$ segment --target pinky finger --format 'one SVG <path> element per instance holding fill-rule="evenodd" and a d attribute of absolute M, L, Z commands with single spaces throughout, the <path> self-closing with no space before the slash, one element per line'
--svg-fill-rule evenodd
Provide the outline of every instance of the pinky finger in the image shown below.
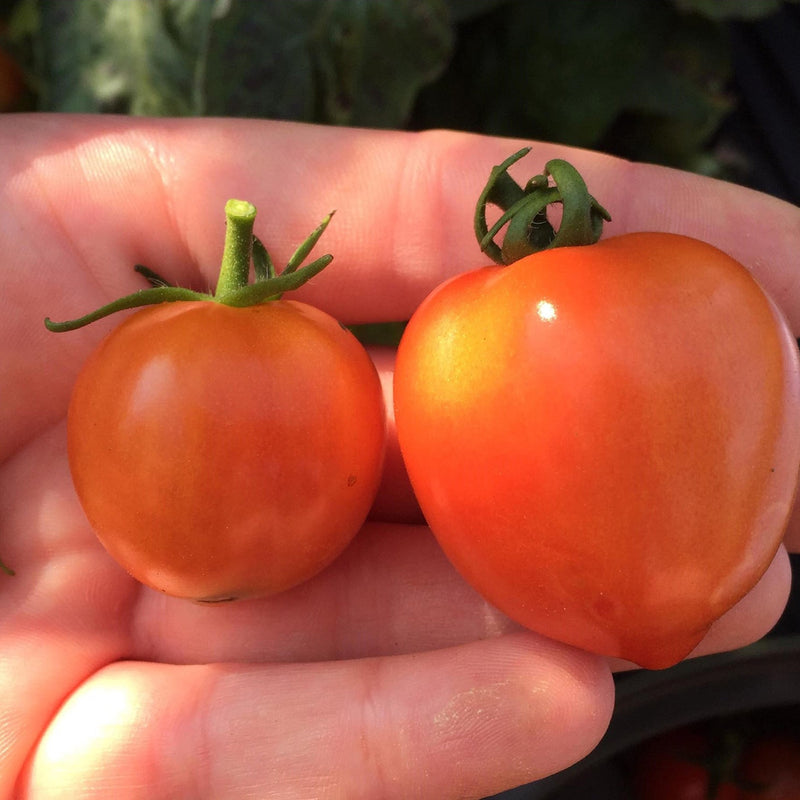
<path fill-rule="evenodd" d="M 303 800 L 314 798 L 361 800 L 478 798 L 549 775 L 580 759 L 593 748 L 604 732 L 613 706 L 613 682 L 602 660 L 524 632 L 425 654 L 315 664 L 177 666 L 128 662 L 113 664 L 92 677 L 68 699 L 43 736 L 25 774 L 23 796 L 33 798 L 185 798 Z"/>

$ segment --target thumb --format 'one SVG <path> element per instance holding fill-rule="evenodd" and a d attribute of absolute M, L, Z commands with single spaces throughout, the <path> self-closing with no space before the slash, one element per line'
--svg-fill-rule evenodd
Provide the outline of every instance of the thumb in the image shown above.
<path fill-rule="evenodd" d="M 65 703 L 40 742 L 25 778 L 26 797 L 50 797 L 80 787 L 81 798 L 186 798 L 302 800 L 324 797 L 368 800 L 478 798 L 549 775 L 580 759 L 592 749 L 606 729 L 613 703 L 613 683 L 607 666 L 598 658 L 525 632 L 427 653 L 339 662 L 303 664 L 181 666 L 127 662 L 110 665 L 90 679 Z"/>

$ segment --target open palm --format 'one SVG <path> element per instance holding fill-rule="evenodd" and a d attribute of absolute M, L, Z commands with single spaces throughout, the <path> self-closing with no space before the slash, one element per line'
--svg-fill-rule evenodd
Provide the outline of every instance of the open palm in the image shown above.
<path fill-rule="evenodd" d="M 2 188 L 0 234 L 0 556 L 17 574 L 0 578 L 0 793 L 3 797 L 140 798 L 477 798 L 557 771 L 585 755 L 602 736 L 613 705 L 612 669 L 619 665 L 521 630 L 479 598 L 453 571 L 420 519 L 392 442 L 383 486 L 370 520 L 340 560 L 313 581 L 272 599 L 209 607 L 161 596 L 130 579 L 99 546 L 74 496 L 66 461 L 64 417 L 73 380 L 87 354 L 117 320 L 106 320 L 71 334 L 48 334 L 41 320 L 73 317 L 142 286 L 131 265 L 145 263 L 176 284 L 204 288 L 214 282 L 220 256 L 225 199 L 242 196 L 260 208 L 255 230 L 279 263 L 327 210 L 339 211 L 325 238 L 335 263 L 298 294 L 349 323 L 407 318 L 424 296 L 444 278 L 482 263 L 470 231 L 472 206 L 489 169 L 516 147 L 509 141 L 444 132 L 414 135 L 235 120 L 162 121 L 41 115 L 0 118 Z M 714 242 L 752 268 L 795 325 L 800 328 L 800 285 L 789 270 L 800 247 L 800 210 L 728 184 L 541 144 L 532 157 L 539 163 L 565 154 L 586 174 L 594 192 L 615 214 L 608 235 L 636 229 L 674 230 Z M 779 616 L 789 588 L 788 560 L 783 549 L 757 588 L 713 628 L 698 653 L 737 647 L 761 636 Z M 377 350 L 373 355 L 389 392 L 393 354 Z M 800 544 L 793 521 L 786 542 Z"/>

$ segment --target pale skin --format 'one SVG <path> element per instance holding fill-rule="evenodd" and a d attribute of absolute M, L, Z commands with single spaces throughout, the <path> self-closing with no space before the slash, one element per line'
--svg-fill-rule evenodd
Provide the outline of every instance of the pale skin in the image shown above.
<path fill-rule="evenodd" d="M 490 169 L 524 143 L 446 132 L 418 134 L 358 131 L 256 121 L 207 120 L 159 121 L 104 117 L 3 116 L 0 120 L 0 344 L 0 557 L 18 573 L 0 580 L 0 798 L 246 798 L 381 800 L 478 798 L 551 774 L 589 753 L 603 734 L 613 707 L 612 669 L 622 666 L 519 629 L 484 602 L 455 574 L 420 521 L 391 440 L 389 466 L 372 518 L 343 557 L 312 582 L 272 599 L 209 608 L 165 597 L 136 584 L 106 555 L 88 526 L 73 492 L 66 460 L 64 418 L 71 386 L 81 362 L 114 320 L 67 334 L 48 333 L 41 320 L 72 318 L 144 285 L 130 267 L 143 262 L 179 285 L 213 286 L 221 251 L 226 199 L 249 199 L 260 209 L 255 228 L 279 264 L 331 208 L 338 211 L 318 251 L 335 253 L 334 263 L 298 294 L 348 322 L 404 319 L 442 278 L 484 264 L 471 232 L 472 206 Z M 719 246 L 750 268 L 785 312 L 794 330 L 800 329 L 799 210 L 775 199 L 695 176 L 551 145 L 535 145 L 522 180 L 556 156 L 571 159 L 614 218 L 606 235 L 653 228 L 693 235 Z M 715 626 L 697 651 L 705 653 L 740 647 L 764 635 L 783 610 L 791 577 L 784 547 L 755 589 Z M 375 359 L 389 392 L 392 353 L 375 351 Z M 800 524 L 792 520 L 786 546 L 800 549 Z"/>

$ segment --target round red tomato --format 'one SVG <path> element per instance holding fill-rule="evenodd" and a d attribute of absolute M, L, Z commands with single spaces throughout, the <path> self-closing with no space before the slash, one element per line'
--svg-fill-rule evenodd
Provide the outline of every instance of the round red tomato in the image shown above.
<path fill-rule="evenodd" d="M 384 447 L 385 418 L 381 388 L 373 364 L 357 340 L 328 315 L 303 303 L 277 300 L 241 309 L 207 301 L 171 303 L 140 310 L 113 331 L 90 357 L 76 381 L 68 413 L 68 454 L 74 484 L 89 521 L 108 552 L 139 581 L 172 595 L 210 602 L 278 593 L 309 578 L 333 561 L 359 530 L 377 490 Z"/>
<path fill-rule="evenodd" d="M 610 238 L 592 246 L 548 249 L 504 267 L 488 267 L 453 278 L 425 300 L 409 323 L 398 350 L 394 390 L 397 433 L 408 472 L 421 507 L 443 549 L 465 578 L 493 604 L 523 625 L 569 644 L 652 668 L 666 667 L 687 655 L 716 619 L 753 587 L 776 554 L 793 501 L 800 460 L 800 385 L 796 344 L 776 308 L 743 266 L 712 246 L 676 234 L 642 233 Z"/>

